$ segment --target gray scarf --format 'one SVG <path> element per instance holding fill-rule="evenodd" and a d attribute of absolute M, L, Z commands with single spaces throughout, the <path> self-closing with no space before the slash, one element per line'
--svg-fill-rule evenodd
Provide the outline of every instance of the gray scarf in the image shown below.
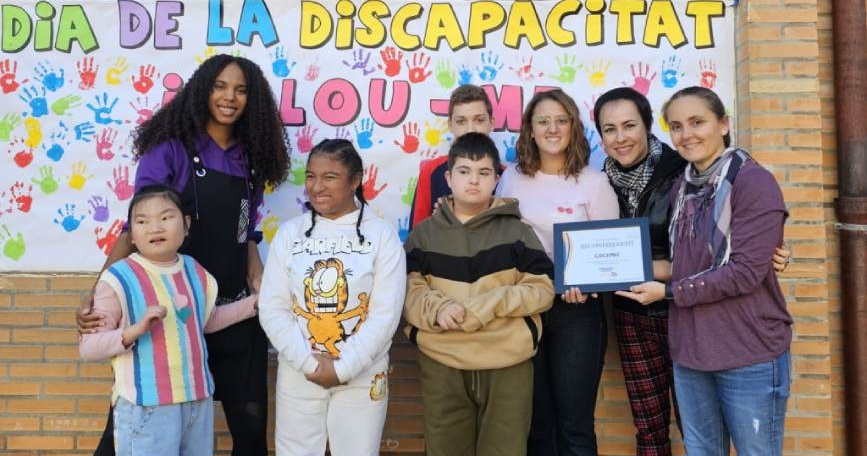
<path fill-rule="evenodd" d="M 637 211 L 640 196 L 649 181 L 662 154 L 662 143 L 651 133 L 648 137 L 648 154 L 641 163 L 628 170 L 624 170 L 614 159 L 607 157 L 604 162 L 604 171 L 617 192 L 626 197 L 628 204 L 628 215 L 633 218 Z"/>

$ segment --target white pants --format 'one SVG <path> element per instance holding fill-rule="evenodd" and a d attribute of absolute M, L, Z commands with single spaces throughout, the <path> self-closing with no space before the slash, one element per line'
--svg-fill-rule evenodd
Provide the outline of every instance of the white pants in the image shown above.
<path fill-rule="evenodd" d="M 387 410 L 387 384 L 388 356 L 385 355 L 347 384 L 325 389 L 307 380 L 303 374 L 284 363 L 279 363 L 276 390 L 276 428 L 275 432 L 276 454 L 280 456 L 324 456 L 327 440 L 331 456 L 350 456 L 378 455 L 381 437 Z"/>

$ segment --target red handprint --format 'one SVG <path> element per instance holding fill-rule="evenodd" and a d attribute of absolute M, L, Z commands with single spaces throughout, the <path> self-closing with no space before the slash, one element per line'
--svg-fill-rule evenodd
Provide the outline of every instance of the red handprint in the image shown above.
<path fill-rule="evenodd" d="M 303 128 L 297 131 L 296 131 L 295 135 L 297 139 L 297 144 L 298 150 L 302 153 L 307 153 L 311 151 L 314 145 L 313 142 L 313 138 L 318 131 L 318 129 L 314 128 L 310 125 L 308 125 Z"/>
<path fill-rule="evenodd" d="M 363 195 L 366 201 L 371 201 L 374 199 L 387 187 L 388 183 L 384 184 L 376 190 L 376 182 L 378 174 L 378 166 L 371 164 L 365 171 L 364 181 L 362 185 Z"/>
<path fill-rule="evenodd" d="M 103 251 L 105 255 L 109 255 L 123 227 L 123 223 L 120 219 L 116 219 L 109 227 L 105 235 L 101 237 L 102 227 L 95 227 L 94 232 L 97 238 L 96 241 L 97 246 Z"/>
<path fill-rule="evenodd" d="M 16 74 L 18 66 L 18 63 L 9 59 L 4 59 L 0 64 L 0 89 L 5 94 L 13 92 L 21 85 L 16 79 Z M 25 79 L 22 83 L 26 83 L 28 81 Z"/>
<path fill-rule="evenodd" d="M 705 88 L 712 89 L 715 85 L 718 76 L 716 66 L 714 62 L 706 59 L 702 59 L 699 63 L 700 70 L 701 76 L 700 81 L 700 85 Z"/>
<path fill-rule="evenodd" d="M 379 52 L 383 63 L 383 64 L 378 65 L 378 68 L 384 71 L 386 75 L 392 77 L 396 76 L 400 73 L 401 67 L 400 62 L 403 56 L 403 52 L 397 50 L 394 46 L 390 46 Z"/>
<path fill-rule="evenodd" d="M 138 80 L 135 76 L 131 76 L 131 80 L 133 84 L 133 88 L 139 93 L 146 94 L 154 86 L 153 77 L 159 78 L 160 74 L 158 73 L 153 65 L 148 64 L 139 66 L 139 75 Z"/>
<path fill-rule="evenodd" d="M 86 57 L 75 64 L 78 70 L 80 79 L 79 88 L 83 90 L 88 90 L 94 87 L 99 67 L 99 64 L 94 65 L 94 57 Z"/>
<path fill-rule="evenodd" d="M 0 192 L 0 218 L 5 214 L 12 213 L 13 209 L 13 199 L 6 200 L 6 191 Z"/>
<path fill-rule="evenodd" d="M 403 143 L 396 140 L 393 141 L 395 145 L 400 146 L 403 151 L 407 153 L 413 153 L 418 150 L 420 143 L 419 139 L 420 129 L 417 122 L 409 122 L 403 125 L 403 135 L 404 133 Z"/>
<path fill-rule="evenodd" d="M 526 81 L 530 81 L 538 77 L 544 76 L 544 73 L 540 71 L 535 74 L 532 67 L 533 63 L 533 58 L 531 55 L 528 60 L 527 57 L 522 58 L 521 65 L 514 67 L 509 67 L 509 69 L 515 71 L 519 79 Z"/>
<path fill-rule="evenodd" d="M 634 79 L 633 83 L 630 87 L 642 94 L 646 96 L 649 91 L 652 80 L 656 77 L 657 73 L 655 72 L 649 77 L 651 69 L 649 64 L 638 62 L 638 70 L 637 74 L 635 64 L 630 64 L 631 73 Z M 630 86 L 626 82 L 622 82 L 626 86 Z"/>
<path fill-rule="evenodd" d="M 134 192 L 134 188 L 129 181 L 129 170 L 128 166 L 120 165 L 113 170 L 113 181 L 106 181 L 107 185 L 115 194 L 120 202 L 131 198 Z"/>
<path fill-rule="evenodd" d="M 21 168 L 24 168 L 31 164 L 34 158 L 32 148 L 28 147 L 22 138 L 17 138 L 9 143 L 8 153 L 13 154 L 13 159 L 17 166 Z"/>
<path fill-rule="evenodd" d="M 96 143 L 96 154 L 99 159 L 103 161 L 111 160 L 115 155 L 112 150 L 113 144 L 117 136 L 117 131 L 109 127 L 102 129 Z"/>
<path fill-rule="evenodd" d="M 409 58 L 405 62 L 409 72 L 409 80 L 413 83 L 418 83 L 423 81 L 432 74 L 432 71 L 425 72 L 430 62 L 431 58 L 423 52 L 418 52 L 413 54 L 411 65 Z"/>
<path fill-rule="evenodd" d="M 16 181 L 10 188 L 12 199 L 20 212 L 26 213 L 30 211 L 33 199 L 32 198 L 32 185 L 29 185 L 25 191 L 25 184 L 21 181 Z"/>

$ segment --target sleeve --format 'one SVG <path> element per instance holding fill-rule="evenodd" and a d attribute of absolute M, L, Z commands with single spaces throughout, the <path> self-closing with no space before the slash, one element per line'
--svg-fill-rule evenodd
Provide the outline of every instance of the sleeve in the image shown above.
<path fill-rule="evenodd" d="M 590 220 L 602 220 L 619 219 L 620 213 L 617 195 L 604 174 L 599 173 L 599 178 L 593 187 L 595 188 L 594 196 L 590 198 L 589 217 Z"/>
<path fill-rule="evenodd" d="M 467 332 L 473 332 L 483 327 L 498 317 L 522 317 L 540 313 L 552 307 L 554 296 L 554 289 L 551 277 L 553 273 L 553 265 L 534 232 L 528 226 L 522 239 L 514 244 L 514 248 L 519 250 L 518 260 L 516 267 L 518 274 L 514 284 L 500 286 L 471 298 L 463 303 L 467 312 L 462 328 Z"/>
<path fill-rule="evenodd" d="M 739 174 L 732 189 L 731 251 L 728 263 L 719 267 L 688 278 L 672 282 L 673 302 L 679 307 L 691 307 L 702 304 L 720 301 L 726 298 L 748 294 L 761 285 L 773 268 L 772 256 L 782 239 L 784 222 L 787 215 L 781 191 L 771 174 L 760 167 L 759 172 Z"/>
<path fill-rule="evenodd" d="M 435 167 L 430 166 L 433 160 L 422 162 L 419 168 L 419 172 L 417 184 L 412 203 L 410 219 L 410 230 L 423 220 L 431 215 L 433 209 L 431 205 L 431 173 Z"/>
<path fill-rule="evenodd" d="M 99 280 L 94 293 L 93 312 L 102 315 L 104 319 L 104 325 L 97 328 L 95 333 L 82 335 L 79 345 L 80 357 L 86 361 L 97 361 L 107 359 L 125 352 L 130 349 L 123 346 L 122 337 L 124 328 L 120 326 L 123 317 L 122 306 L 117 294 L 105 280 Z"/>
<path fill-rule="evenodd" d="M 409 324 L 423 331 L 434 332 L 443 332 L 436 322 L 437 314 L 444 304 L 453 300 L 441 291 L 432 288 L 421 272 L 421 266 L 424 262 L 425 253 L 422 247 L 418 244 L 416 232 L 411 232 L 405 245 L 407 269 L 406 298 L 403 310 L 403 317 Z"/>
<path fill-rule="evenodd" d="M 334 365 L 337 376 L 343 382 L 351 380 L 378 359 L 389 347 L 399 322 L 405 297 L 406 277 L 406 267 L 405 256 L 396 232 L 392 227 L 388 226 L 383 231 L 375 260 L 373 285 L 369 298 L 370 305 L 367 319 L 359 331 L 346 341 L 339 360 L 335 361 Z"/>
<path fill-rule="evenodd" d="M 204 333 L 211 333 L 219 331 L 233 324 L 250 318 L 256 315 L 254 305 L 258 297 L 253 294 L 235 302 L 215 307 L 204 327 Z"/>
<path fill-rule="evenodd" d="M 265 267 L 259 297 L 259 317 L 261 326 L 283 359 L 289 362 L 293 368 L 305 374 L 311 374 L 318 368 L 318 363 L 313 356 L 311 347 L 299 326 L 298 316 L 292 310 L 292 297 L 290 273 L 287 268 L 291 257 L 287 237 L 292 226 L 284 225 L 278 232 L 270 247 Z"/>
<path fill-rule="evenodd" d="M 182 170 L 188 170 L 188 161 L 185 151 L 177 151 L 172 141 L 167 141 L 156 146 L 140 157 L 136 170 L 135 183 L 136 192 L 144 186 L 158 184 L 169 185 L 179 192 L 183 191 L 188 172 L 183 174 Z"/>

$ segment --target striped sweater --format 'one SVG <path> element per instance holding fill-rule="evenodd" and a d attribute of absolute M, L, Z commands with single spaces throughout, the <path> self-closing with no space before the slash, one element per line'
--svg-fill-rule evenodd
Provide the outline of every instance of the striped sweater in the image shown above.
<path fill-rule="evenodd" d="M 406 333 L 425 355 L 449 367 L 467 370 L 493 369 L 513 366 L 534 356 L 541 335 L 540 313 L 552 306 L 554 294 L 551 278 L 553 266 L 532 228 L 521 221 L 517 200 L 509 198 L 494 198 L 491 208 L 462 224 L 452 212 L 451 197 L 440 199 L 440 210 L 417 226 L 410 234 L 406 242 L 408 281 L 404 315 L 407 322 Z M 461 331 L 445 331 L 436 324 L 437 312 L 448 302 L 458 302 L 467 309 Z"/>

